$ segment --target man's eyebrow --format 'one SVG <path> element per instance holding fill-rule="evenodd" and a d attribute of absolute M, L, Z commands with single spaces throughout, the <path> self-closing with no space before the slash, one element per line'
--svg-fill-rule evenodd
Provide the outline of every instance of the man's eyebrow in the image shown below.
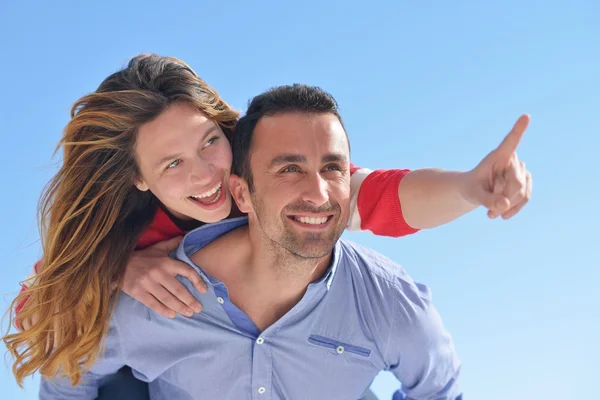
<path fill-rule="evenodd" d="M 281 154 L 283 155 L 279 155 L 272 159 L 269 165 L 269 168 L 272 168 L 282 164 L 291 163 L 306 163 L 307 161 L 306 157 L 301 155 L 293 154 Z"/>
<path fill-rule="evenodd" d="M 269 165 L 269 168 L 272 168 L 282 164 L 293 163 L 307 163 L 307 159 L 304 155 L 290 154 L 283 154 L 279 155 L 272 159 Z M 326 155 L 322 159 L 322 163 L 338 162 L 342 162 L 344 163 L 348 161 L 347 155 L 340 153 L 331 153 Z"/>
<path fill-rule="evenodd" d="M 332 153 L 325 155 L 322 159 L 323 164 L 324 163 L 335 162 L 347 162 L 348 160 L 347 156 L 345 154 L 339 153 Z"/>
<path fill-rule="evenodd" d="M 176 153 L 164 157 L 162 158 L 155 164 L 156 168 L 160 167 L 163 164 L 169 161 L 175 160 L 181 156 L 181 153 Z M 202 142 L 212 133 L 218 129 L 216 125 L 214 125 L 208 129 L 203 135 L 201 141 Z"/>

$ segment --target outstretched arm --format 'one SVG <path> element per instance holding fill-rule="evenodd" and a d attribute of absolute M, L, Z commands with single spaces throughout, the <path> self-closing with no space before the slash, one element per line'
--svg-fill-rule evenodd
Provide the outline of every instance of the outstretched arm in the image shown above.
<path fill-rule="evenodd" d="M 348 226 L 349 230 L 367 230 L 378 235 L 397 237 L 413 233 L 421 229 L 433 228 L 450 222 L 480 206 L 486 207 L 490 218 L 501 216 L 505 219 L 510 218 L 520 211 L 530 198 L 532 189 L 532 179 L 523 162 L 518 159 L 516 149 L 529 123 L 529 116 L 523 115 L 518 119 L 513 128 L 500 145 L 490 153 L 472 170 L 464 172 L 442 170 L 429 168 L 412 171 L 406 170 L 382 170 L 374 171 L 352 167 L 352 211 Z"/>

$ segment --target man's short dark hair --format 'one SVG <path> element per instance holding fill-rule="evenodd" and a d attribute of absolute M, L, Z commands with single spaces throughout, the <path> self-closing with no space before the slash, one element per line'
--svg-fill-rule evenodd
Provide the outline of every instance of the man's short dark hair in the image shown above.
<path fill-rule="evenodd" d="M 319 87 L 300 84 L 294 84 L 275 87 L 253 98 L 250 102 L 246 114 L 238 121 L 232 145 L 233 159 L 232 172 L 246 180 L 250 191 L 253 191 L 253 185 L 252 172 L 250 166 L 250 153 L 253 134 L 258 121 L 265 116 L 271 116 L 281 113 L 290 113 L 297 112 L 311 114 L 334 114 L 343 126 L 343 122 L 338 110 L 338 105 L 333 96 Z"/>

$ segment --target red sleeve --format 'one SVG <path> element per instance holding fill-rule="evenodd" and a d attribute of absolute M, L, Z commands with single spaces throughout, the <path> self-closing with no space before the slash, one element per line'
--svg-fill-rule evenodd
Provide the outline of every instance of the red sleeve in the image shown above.
<path fill-rule="evenodd" d="M 398 196 L 398 189 L 401 179 L 408 174 L 411 170 L 379 170 L 373 171 L 351 165 L 351 212 L 348 229 L 355 230 L 371 231 L 373 234 L 381 236 L 398 237 L 416 233 L 418 229 L 410 227 L 404 219 L 400 202 Z"/>

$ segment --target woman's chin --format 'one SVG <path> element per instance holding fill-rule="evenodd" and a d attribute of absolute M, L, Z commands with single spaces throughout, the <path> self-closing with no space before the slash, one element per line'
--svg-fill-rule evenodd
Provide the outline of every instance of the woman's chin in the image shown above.
<path fill-rule="evenodd" d="M 206 205 L 193 201 L 195 210 L 190 213 L 189 217 L 205 223 L 213 223 L 218 222 L 228 217 L 231 212 L 231 196 L 228 194 L 223 196 L 223 198 L 218 201 L 219 205 L 214 203 Z"/>

